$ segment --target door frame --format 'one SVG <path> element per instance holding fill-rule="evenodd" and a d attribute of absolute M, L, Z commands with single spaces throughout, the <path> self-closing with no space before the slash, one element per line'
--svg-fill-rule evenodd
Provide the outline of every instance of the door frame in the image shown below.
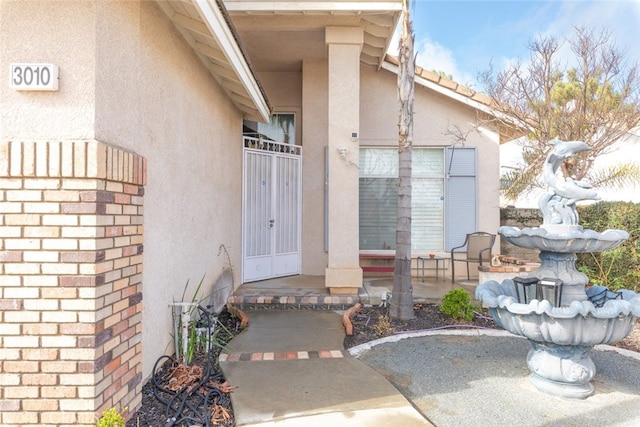
<path fill-rule="evenodd" d="M 242 283 L 250 282 L 286 276 L 301 274 L 302 238 L 302 146 L 281 143 L 263 139 L 244 136 L 243 161 L 242 210 Z M 278 159 L 296 160 L 297 166 L 295 173 L 297 177 L 297 188 L 294 195 L 297 205 L 294 209 L 295 223 L 293 227 L 294 237 L 287 238 L 294 241 L 297 251 L 277 253 L 278 235 L 277 228 L 280 224 L 275 224 L 274 232 L 270 239 L 271 252 L 262 258 L 271 258 L 271 263 L 267 272 L 263 275 L 249 274 L 248 267 L 250 256 L 247 255 L 247 244 L 250 238 L 247 228 L 250 203 L 248 199 L 247 188 L 250 175 L 252 171 L 248 170 L 248 164 L 247 159 L 249 154 L 258 154 L 262 156 L 270 156 L 271 168 L 270 172 L 273 185 L 271 187 L 271 207 L 270 218 L 264 218 L 264 226 L 267 227 L 271 220 L 281 213 L 277 212 L 278 188 L 276 179 Z"/>

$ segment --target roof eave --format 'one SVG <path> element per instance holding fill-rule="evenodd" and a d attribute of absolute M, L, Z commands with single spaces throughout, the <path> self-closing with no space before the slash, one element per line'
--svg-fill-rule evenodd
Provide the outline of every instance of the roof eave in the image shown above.
<path fill-rule="evenodd" d="M 236 107 L 243 113 L 244 117 L 255 121 L 268 122 L 271 112 L 271 107 L 267 97 L 252 69 L 249 61 L 243 50 L 238 37 L 229 17 L 224 5 L 221 0 L 188 0 L 183 3 L 192 7 L 198 19 L 191 18 L 180 14 L 169 1 L 155 0 L 159 6 L 167 15 L 179 32 L 184 36 L 187 43 L 200 59 L 216 81 L 218 81 Z M 216 55 L 212 50 L 202 46 L 190 35 L 190 31 L 202 34 L 212 41 L 213 46 L 222 53 Z M 221 74 L 221 68 L 217 66 L 222 64 L 225 71 Z M 217 65 L 213 65 L 208 61 L 212 58 Z"/>
<path fill-rule="evenodd" d="M 195 6 L 203 18 L 205 23 L 220 46 L 229 61 L 231 67 L 235 72 L 250 98 L 255 105 L 255 111 L 262 120 L 260 121 L 268 122 L 271 114 L 271 110 L 267 99 L 253 72 L 241 47 L 237 41 L 239 39 L 233 28 L 229 25 L 230 19 L 229 19 L 224 5 L 221 0 L 215 0 L 215 6 L 211 0 L 193 0 Z"/>
<path fill-rule="evenodd" d="M 339 1 L 243 1 L 226 1 L 226 8 L 230 11 L 256 11 L 263 12 L 267 11 L 272 12 L 280 11 L 297 12 L 319 12 L 323 11 L 340 12 L 358 12 L 381 11 L 402 11 L 402 3 L 398 1 L 388 1 L 384 2 L 352 1 L 345 2 Z"/>
<path fill-rule="evenodd" d="M 351 14 L 360 15 L 370 13 L 392 13 L 393 24 L 390 28 L 390 32 L 385 37 L 384 46 L 378 46 L 379 52 L 370 63 L 364 59 L 366 55 L 362 54 L 362 62 L 369 65 L 375 65 L 379 71 L 385 59 L 385 54 L 389 47 L 402 12 L 402 2 L 397 0 L 381 1 L 329 1 L 319 0 L 297 1 L 260 1 L 224 0 L 226 10 L 232 13 L 243 13 L 251 15 L 292 15 L 299 14 L 303 15 L 310 14 Z M 375 25 L 374 21 L 370 22 Z"/>

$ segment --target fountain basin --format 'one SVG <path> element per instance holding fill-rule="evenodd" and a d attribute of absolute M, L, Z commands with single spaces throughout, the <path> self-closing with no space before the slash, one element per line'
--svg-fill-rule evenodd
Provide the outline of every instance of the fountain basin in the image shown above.
<path fill-rule="evenodd" d="M 498 231 L 505 240 L 519 247 L 558 253 L 577 253 L 600 252 L 615 248 L 625 240 L 629 238 L 628 232 L 621 230 L 607 230 L 601 233 L 589 229 L 585 230 L 580 226 L 546 226 L 520 229 L 515 227 L 503 226 Z"/>
<path fill-rule="evenodd" d="M 622 290 L 622 300 L 608 300 L 602 307 L 597 307 L 590 301 L 574 301 L 567 307 L 553 307 L 548 300 L 533 300 L 528 304 L 518 303 L 515 294 L 515 285 L 513 280 L 506 280 L 501 284 L 491 280 L 479 286 L 476 292 L 476 298 L 482 301 L 490 310 L 497 324 L 509 332 L 534 341 L 566 345 L 593 346 L 600 344 L 611 344 L 622 340 L 631 332 L 640 313 L 640 296 L 628 290 Z M 601 292 L 606 288 L 593 286 L 586 291 L 588 297 Z"/>
<path fill-rule="evenodd" d="M 532 300 L 529 304 L 517 303 L 514 280 L 504 280 L 501 285 L 495 281 L 488 281 L 479 286 L 476 291 L 476 299 L 481 300 L 490 311 L 497 324 L 511 333 L 527 338 L 533 345 L 527 357 L 527 362 L 531 375 L 531 381 L 540 391 L 569 398 L 585 398 L 593 394 L 594 388 L 590 382 L 596 370 L 590 356 L 591 349 L 597 344 L 612 344 L 625 338 L 632 330 L 640 313 L 640 296 L 628 290 L 621 291 L 621 299 L 606 301 L 602 307 L 597 307 L 590 301 L 572 301 L 568 307 L 554 307 L 547 301 Z M 605 288 L 597 286 L 586 290 L 587 297 L 600 294 Z"/>

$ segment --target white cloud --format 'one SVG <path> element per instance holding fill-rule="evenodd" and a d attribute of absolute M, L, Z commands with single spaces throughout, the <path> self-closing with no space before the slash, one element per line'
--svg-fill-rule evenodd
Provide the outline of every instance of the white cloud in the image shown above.
<path fill-rule="evenodd" d="M 640 28 L 637 24 L 640 20 L 640 2 L 634 1 L 596 1 L 574 2 L 569 1 L 563 3 L 556 17 L 547 27 L 545 33 L 554 35 L 560 39 L 571 38 L 575 33 L 575 27 L 585 26 L 598 32 L 602 29 L 610 30 L 612 37 L 611 41 L 622 51 L 626 54 L 631 62 L 640 61 L 640 52 L 637 48 L 637 42 L 640 38 Z M 568 56 L 572 54 L 567 52 Z"/>
<path fill-rule="evenodd" d="M 420 66 L 430 71 L 443 72 L 446 74 L 451 75 L 453 80 L 461 84 L 468 86 L 475 86 L 475 77 L 461 70 L 458 65 L 453 55 L 452 51 L 441 45 L 432 41 L 428 37 L 420 40 L 416 41 L 416 50 L 417 54 L 416 63 Z"/>
<path fill-rule="evenodd" d="M 475 77 L 461 70 L 451 51 L 445 47 L 426 38 L 416 40 L 414 48 L 416 55 L 416 65 L 418 65 L 426 70 L 440 72 L 451 75 L 454 81 L 466 86 L 476 86 L 476 82 Z"/>
<path fill-rule="evenodd" d="M 441 72 L 452 76 L 453 80 L 460 84 L 472 87 L 477 87 L 475 76 L 473 76 L 461 70 L 455 60 L 452 51 L 428 38 L 415 40 L 414 49 L 416 56 L 416 64 L 427 70 Z M 398 56 L 401 30 L 401 26 L 398 25 L 390 43 L 387 53 L 394 56 Z"/>

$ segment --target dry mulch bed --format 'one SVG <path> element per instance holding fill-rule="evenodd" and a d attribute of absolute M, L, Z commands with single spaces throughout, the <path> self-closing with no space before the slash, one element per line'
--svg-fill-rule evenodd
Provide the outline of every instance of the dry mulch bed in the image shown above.
<path fill-rule="evenodd" d="M 415 331 L 460 328 L 485 328 L 500 329 L 494 322 L 488 310 L 476 311 L 473 321 L 466 321 L 462 319 L 455 320 L 450 316 L 441 312 L 436 304 L 414 304 L 414 319 L 406 320 L 389 319 L 388 314 L 388 307 L 364 307 L 351 316 L 354 332 L 352 336 L 346 336 L 344 343 L 345 348 L 350 348 L 377 339 L 396 334 Z M 623 341 L 617 342 L 615 346 L 640 353 L 640 321 L 638 321 L 633 331 Z"/>
<path fill-rule="evenodd" d="M 456 320 L 441 312 L 436 304 L 414 304 L 414 319 L 408 320 L 389 319 L 387 307 L 364 307 L 350 316 L 354 334 L 345 337 L 344 345 L 347 349 L 373 340 L 399 333 L 414 331 L 459 328 L 487 328 L 498 329 L 487 310 L 477 311 L 472 321 Z M 234 385 L 226 384 L 217 362 L 220 352 L 220 348 L 214 348 L 208 358 L 205 354 L 197 355 L 193 364 L 199 372 L 206 372 L 208 361 L 211 361 L 209 382 L 217 384 L 203 389 L 218 388 L 221 392 L 216 401 L 216 405 L 210 411 L 211 417 L 208 423 L 176 423 L 175 426 L 200 425 L 207 425 L 227 427 L 234 427 L 235 423 L 229 395 Z M 159 391 L 151 379 L 143 388 L 142 405 L 138 411 L 132 415 L 127 423 L 127 427 L 170 426 L 167 422 L 173 415 L 166 410 L 167 406 L 160 401 L 172 399 L 173 394 Z M 231 315 L 228 311 L 224 310 L 217 319 L 230 331 L 230 335 L 224 338 L 221 342 L 227 342 L 240 332 L 242 318 Z M 630 335 L 616 346 L 640 353 L 640 323 Z M 168 362 L 162 372 L 162 376 L 169 377 L 173 374 L 169 369 L 175 369 L 183 374 L 179 381 L 188 381 L 190 376 L 198 377 L 198 373 L 184 367 L 178 367 Z M 192 387 L 194 382 L 184 382 L 185 387 Z"/>
<path fill-rule="evenodd" d="M 380 338 L 405 332 L 424 331 L 430 330 L 464 328 L 487 328 L 498 329 L 487 310 L 476 312 L 473 321 L 468 321 L 461 319 L 454 319 L 450 316 L 441 312 L 436 304 L 414 304 L 414 319 L 408 320 L 390 319 L 388 315 L 388 307 L 370 306 L 364 307 L 351 316 L 354 331 L 353 335 L 345 337 L 344 344 L 345 348 L 350 348 Z"/>
<path fill-rule="evenodd" d="M 229 395 L 233 390 L 233 385 L 227 384 L 217 362 L 221 349 L 215 345 L 209 353 L 195 353 L 193 361 L 188 367 L 167 357 L 159 358 L 157 374 L 144 385 L 142 391 L 142 401 L 140 409 L 131 415 L 126 426 L 133 427 L 189 426 L 193 425 L 231 427 L 236 426 Z M 217 327 L 219 334 L 217 338 L 221 345 L 225 345 L 241 331 L 242 317 L 233 315 L 225 308 L 218 317 L 218 322 L 225 327 Z"/>

